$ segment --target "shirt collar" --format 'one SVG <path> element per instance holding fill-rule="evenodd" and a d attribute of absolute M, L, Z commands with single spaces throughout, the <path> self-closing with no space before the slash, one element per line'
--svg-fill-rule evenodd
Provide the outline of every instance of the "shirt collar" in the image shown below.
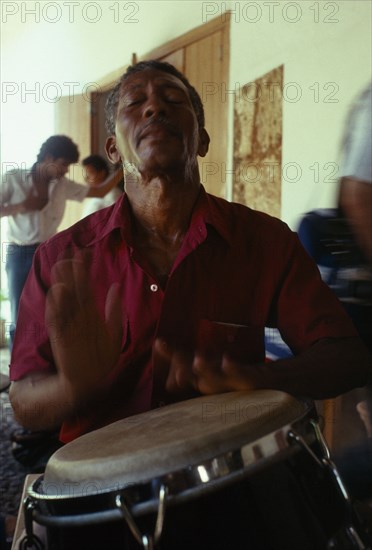
<path fill-rule="evenodd" d="M 212 226 L 219 234 L 219 235 L 231 245 L 233 244 L 233 221 L 230 217 L 227 208 L 228 203 L 226 200 L 213 196 L 206 192 L 204 186 L 201 185 L 200 193 L 193 212 L 192 223 L 199 222 Z"/>
<path fill-rule="evenodd" d="M 200 192 L 193 211 L 191 225 L 201 224 L 205 226 L 212 226 L 219 234 L 219 235 L 231 245 L 233 244 L 233 231 L 232 221 L 226 209 L 227 201 L 214 196 L 207 193 L 203 185 L 200 185 Z M 122 197 L 117 200 L 112 210 L 107 216 L 105 225 L 96 237 L 95 241 L 107 236 L 116 229 L 120 230 L 127 243 L 130 244 L 132 240 L 132 218 L 130 210 L 130 205 L 126 193 L 123 193 Z"/>
<path fill-rule="evenodd" d="M 121 231 L 126 241 L 131 234 L 131 227 L 129 207 L 128 199 L 125 193 L 120 197 L 112 207 L 97 211 L 93 216 L 88 216 L 86 220 L 88 224 L 88 228 L 92 229 L 96 228 L 93 233 L 89 232 L 89 241 L 86 245 L 98 242 L 109 235 L 116 230 Z"/>

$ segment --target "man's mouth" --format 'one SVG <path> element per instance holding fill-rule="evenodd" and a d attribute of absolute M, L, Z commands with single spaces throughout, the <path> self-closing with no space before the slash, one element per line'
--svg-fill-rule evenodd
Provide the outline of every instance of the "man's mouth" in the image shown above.
<path fill-rule="evenodd" d="M 176 126 L 166 120 L 162 120 L 156 119 L 157 120 L 150 121 L 143 127 L 139 133 L 137 141 L 137 145 L 144 139 L 150 136 L 159 137 L 163 137 L 167 135 L 172 135 L 180 138 L 180 132 Z"/>

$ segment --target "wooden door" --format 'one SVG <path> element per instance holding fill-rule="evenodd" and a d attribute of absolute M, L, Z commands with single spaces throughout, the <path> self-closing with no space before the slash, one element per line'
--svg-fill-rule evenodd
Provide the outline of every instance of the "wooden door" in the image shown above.
<path fill-rule="evenodd" d="M 90 96 L 86 95 L 76 95 L 72 96 L 61 97 L 55 107 L 55 133 L 69 136 L 78 146 L 80 154 L 79 162 L 71 166 L 67 177 L 79 183 L 84 183 L 83 172 L 80 161 L 90 154 L 90 113 L 91 105 Z M 81 218 L 83 206 L 82 202 L 72 201 L 67 201 L 63 219 L 58 229 L 59 231 L 70 226 Z"/>
<path fill-rule="evenodd" d="M 211 138 L 209 151 L 205 158 L 199 158 L 199 163 L 201 180 L 209 193 L 224 197 L 226 190 L 226 183 L 225 172 L 227 153 L 227 107 L 225 83 L 227 82 L 227 65 L 228 61 L 225 57 L 224 38 L 222 31 L 218 31 L 185 47 L 185 67 L 184 72 L 190 82 L 198 91 L 202 99 L 205 112 L 206 128 Z"/>

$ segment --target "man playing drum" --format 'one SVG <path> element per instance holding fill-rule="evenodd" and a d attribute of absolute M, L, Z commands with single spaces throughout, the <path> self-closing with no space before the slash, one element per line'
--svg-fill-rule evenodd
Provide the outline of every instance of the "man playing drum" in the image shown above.
<path fill-rule="evenodd" d="M 371 374 L 370 357 L 334 295 L 322 282 L 315 265 L 302 248 L 296 236 L 282 221 L 206 193 L 200 182 L 197 158 L 206 156 L 209 144 L 200 97 L 182 74 L 168 64 L 151 61 L 131 66 L 113 90 L 107 106 L 109 136 L 105 147 L 112 163 L 122 162 L 125 179 L 125 195 L 114 205 L 90 216 L 39 246 L 21 302 L 11 362 L 11 401 L 18 421 L 30 430 L 47 430 L 62 426 L 60 438 L 65 443 L 85 433 L 115 421 L 166 404 L 200 395 L 238 390 L 277 389 L 300 397 L 327 398 L 366 384 Z M 264 327 L 277 327 L 295 356 L 273 362 L 265 362 Z"/>

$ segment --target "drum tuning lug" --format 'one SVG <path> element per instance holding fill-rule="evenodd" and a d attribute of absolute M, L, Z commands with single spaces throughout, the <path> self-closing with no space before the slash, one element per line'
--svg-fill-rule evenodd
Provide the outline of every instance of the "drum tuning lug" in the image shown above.
<path fill-rule="evenodd" d="M 161 536 L 165 517 L 165 513 L 166 499 L 168 492 L 168 488 L 163 483 L 159 490 L 159 504 L 158 511 L 155 528 L 154 535 L 154 539 L 156 544 L 158 542 Z"/>
<path fill-rule="evenodd" d="M 153 540 L 151 537 L 149 538 L 145 535 L 142 536 L 142 540 L 141 542 L 144 550 L 152 550 L 154 549 Z"/>
<path fill-rule="evenodd" d="M 165 511 L 166 497 L 168 492 L 166 487 L 163 483 L 160 487 L 158 501 L 159 503 L 157 517 L 153 536 L 148 535 L 143 535 L 137 525 L 131 512 L 120 494 L 116 495 L 115 503 L 121 512 L 132 534 L 138 543 L 141 544 L 144 550 L 153 550 L 154 546 L 159 540 L 162 533 L 165 515 Z"/>
<path fill-rule="evenodd" d="M 303 437 L 293 430 L 290 430 L 287 435 L 288 439 L 300 445 L 311 457 L 318 466 L 322 468 L 323 467 L 323 463 L 322 462 L 316 455 L 306 442 Z"/>
<path fill-rule="evenodd" d="M 143 545 L 144 538 L 137 525 L 129 509 L 119 493 L 115 499 L 115 503 L 117 507 L 121 512 L 132 534 L 138 543 Z M 146 546 L 143 547 L 146 548 Z"/>
<path fill-rule="evenodd" d="M 24 514 L 25 530 L 27 535 L 32 537 L 33 533 L 33 511 L 35 508 L 35 503 L 28 497 L 26 497 L 23 504 L 24 506 Z"/>
<path fill-rule="evenodd" d="M 313 419 L 309 421 L 314 430 L 316 437 L 316 438 L 319 443 L 321 447 L 321 449 L 325 457 L 329 460 L 330 458 L 330 452 L 327 444 L 318 422 Z"/>
<path fill-rule="evenodd" d="M 36 506 L 34 501 L 30 497 L 26 497 L 23 502 L 24 512 L 24 518 L 26 535 L 22 539 L 19 545 L 19 550 L 25 550 L 29 549 L 36 550 L 44 550 L 44 545 L 41 541 L 33 532 L 33 511 Z"/>

